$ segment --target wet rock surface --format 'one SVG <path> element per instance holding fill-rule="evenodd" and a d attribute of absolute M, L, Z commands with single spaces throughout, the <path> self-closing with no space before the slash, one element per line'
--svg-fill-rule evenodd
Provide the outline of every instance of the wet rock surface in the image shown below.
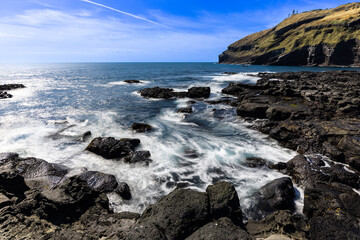
<path fill-rule="evenodd" d="M 301 149 L 302 153 L 318 153 L 326 155 L 336 161 L 348 163 L 359 170 L 360 138 L 360 90 L 360 72 L 350 71 L 334 71 L 321 73 L 309 72 L 265 73 L 257 74 L 261 78 L 255 85 L 239 83 L 232 83 L 221 92 L 232 95 L 237 96 L 237 114 L 246 119 L 264 119 L 253 126 L 253 127 L 277 140 L 286 147 L 296 150 Z"/>
<path fill-rule="evenodd" d="M 131 127 L 135 132 L 141 133 L 148 132 L 153 130 L 153 127 L 151 125 L 144 123 L 133 123 Z"/>
<path fill-rule="evenodd" d="M 165 99 L 176 98 L 208 98 L 210 95 L 210 87 L 194 87 L 190 88 L 187 92 L 174 92 L 174 90 L 170 88 L 165 88 L 156 87 L 152 88 L 146 88 L 139 91 L 140 95 L 144 97 L 151 98 Z"/>
<path fill-rule="evenodd" d="M 259 220 L 272 213 L 278 210 L 289 210 L 293 213 L 295 209 L 295 205 L 294 201 L 295 197 L 295 190 L 292 183 L 291 179 L 287 177 L 276 179 L 265 185 L 261 187 L 259 191 L 254 193 L 252 197 L 252 203 L 250 208 L 248 214 L 252 219 Z"/>

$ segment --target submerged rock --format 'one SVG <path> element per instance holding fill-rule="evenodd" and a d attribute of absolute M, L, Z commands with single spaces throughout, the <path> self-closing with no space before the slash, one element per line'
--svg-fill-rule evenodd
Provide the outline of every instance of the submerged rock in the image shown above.
<path fill-rule="evenodd" d="M 141 81 L 137 80 L 124 80 L 125 83 L 132 84 L 136 84 L 143 83 Z"/>
<path fill-rule="evenodd" d="M 149 151 L 136 151 L 129 154 L 129 155 L 124 158 L 124 162 L 129 163 L 143 163 L 147 165 L 153 161 L 150 158 L 151 155 Z"/>
<path fill-rule="evenodd" d="M 191 114 L 193 112 L 193 108 L 190 106 L 186 107 L 180 108 L 176 111 L 179 113 L 184 113 Z"/>
<path fill-rule="evenodd" d="M 188 98 L 186 97 L 193 98 L 208 98 L 210 95 L 210 88 L 208 87 L 194 87 L 190 88 L 187 92 L 174 92 L 174 90 L 169 88 L 165 88 L 156 87 L 152 88 L 146 88 L 139 91 L 140 95 L 144 97 L 151 98 L 169 99 L 170 98 Z"/>
<path fill-rule="evenodd" d="M 136 147 L 140 145 L 140 140 L 138 139 L 122 139 L 118 140 L 112 137 L 107 137 L 103 138 L 100 137 L 93 139 L 86 149 L 87 150 L 108 159 L 120 158 L 125 157 L 132 153 L 135 149 Z"/>
<path fill-rule="evenodd" d="M 148 132 L 153 130 L 153 127 L 151 125 L 144 123 L 133 123 L 131 127 L 134 131 L 139 133 Z"/>

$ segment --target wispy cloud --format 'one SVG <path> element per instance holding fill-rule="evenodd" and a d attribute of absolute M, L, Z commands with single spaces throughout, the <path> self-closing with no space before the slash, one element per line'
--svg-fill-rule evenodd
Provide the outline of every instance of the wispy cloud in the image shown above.
<path fill-rule="evenodd" d="M 98 3 L 88 0 L 81 0 L 79 1 L 85 2 L 98 6 L 108 9 L 109 9 L 116 12 L 121 13 L 128 16 L 141 20 L 154 24 L 161 25 L 159 26 L 168 27 L 160 23 L 150 20 L 146 18 L 142 17 L 126 12 L 113 8 L 109 6 L 108 6 Z"/>

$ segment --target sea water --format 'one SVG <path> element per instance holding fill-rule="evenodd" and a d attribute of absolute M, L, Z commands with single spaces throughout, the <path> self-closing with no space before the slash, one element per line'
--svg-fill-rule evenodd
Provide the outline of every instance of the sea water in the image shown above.
<path fill-rule="evenodd" d="M 81 170 L 85 168 L 115 175 L 118 181 L 128 182 L 134 199 L 125 202 L 113 195 L 108 196 L 115 211 L 125 211 L 142 212 L 147 206 L 174 189 L 178 183 L 203 192 L 208 185 L 220 180 L 232 182 L 236 187 L 243 209 L 250 205 L 250 196 L 262 186 L 271 181 L 284 175 L 278 172 L 264 168 L 248 168 L 244 160 L 249 157 L 259 157 L 275 163 L 289 161 L 296 153 L 288 149 L 283 148 L 275 141 L 264 135 L 249 128 L 249 124 L 237 116 L 233 108 L 222 104 L 210 105 L 200 101 L 193 105 L 194 113 L 188 116 L 175 111 L 180 107 L 186 106 L 188 99 L 159 100 L 142 98 L 138 93 L 140 89 L 157 86 L 171 88 L 177 91 L 182 91 L 194 86 L 208 86 L 212 89 L 210 99 L 216 99 L 222 96 L 221 90 L 231 82 L 254 83 L 259 79 L 254 75 L 259 72 L 307 71 L 324 71 L 329 69 L 321 68 L 252 66 L 222 65 L 211 63 L 61 63 L 57 64 L 34 64 L 0 65 L 0 84 L 23 83 L 27 88 L 10 91 L 14 98 L 0 100 L 0 152 L 17 152 L 22 157 L 35 157 Z M 138 138 L 142 141 L 139 150 L 149 150 L 153 161 L 149 166 L 127 164 L 120 161 L 108 160 L 84 150 L 93 137 Z M 149 133 L 134 133 L 130 128 L 133 122 L 144 122 L 153 126 L 155 130 Z M 75 138 L 87 131 L 92 131 L 92 137 L 85 142 L 76 141 Z M 140 80 L 142 84 L 127 84 L 122 81 L 130 79 Z M 302 191 L 298 187 L 300 208 Z M 222 72 L 239 72 L 235 75 L 227 75 Z"/>

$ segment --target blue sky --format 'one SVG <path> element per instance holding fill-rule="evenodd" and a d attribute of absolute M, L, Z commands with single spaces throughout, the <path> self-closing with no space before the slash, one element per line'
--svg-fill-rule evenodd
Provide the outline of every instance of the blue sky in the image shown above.
<path fill-rule="evenodd" d="M 217 57 L 230 44 L 251 33 L 272 27 L 283 20 L 294 8 L 300 12 L 315 9 L 330 8 L 353 1 L 331 0 L 300 0 L 296 1 L 284 0 L 205 0 L 74 0 L 0 0 L 0 62 L 217 62 Z"/>

